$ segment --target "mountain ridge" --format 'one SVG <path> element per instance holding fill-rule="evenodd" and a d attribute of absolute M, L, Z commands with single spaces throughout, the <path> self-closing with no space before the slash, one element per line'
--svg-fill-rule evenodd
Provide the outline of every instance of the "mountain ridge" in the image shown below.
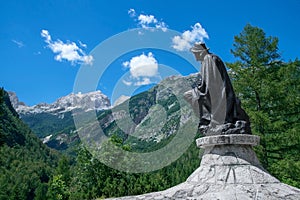
<path fill-rule="evenodd" d="M 191 88 L 198 78 L 198 73 L 187 76 L 172 76 L 168 77 L 155 86 L 146 91 L 130 97 L 121 97 L 121 101 L 114 106 L 110 106 L 108 98 L 99 91 L 83 94 L 71 94 L 60 98 L 51 104 L 46 104 L 42 103 L 31 107 L 26 106 L 26 104 L 19 101 L 16 94 L 11 91 L 10 97 L 13 104 L 21 118 L 36 134 L 42 141 L 50 147 L 59 150 L 66 150 L 74 144 L 76 146 L 80 140 L 74 121 L 74 117 L 81 113 L 96 112 L 98 123 L 103 131 L 108 136 L 117 135 L 125 140 L 129 139 L 132 142 L 137 139 L 155 144 L 175 133 L 179 126 L 189 118 L 190 113 L 180 120 L 180 109 L 181 105 L 176 97 L 182 95 L 186 90 Z M 158 108 L 165 120 L 160 120 L 154 112 Z M 162 122 L 160 126 L 154 126 L 158 128 L 151 128 L 155 120 Z M 86 125 L 94 130 L 99 128 L 95 127 L 87 122 Z M 85 106 L 75 106 L 71 104 L 75 101 L 75 104 L 83 103 Z M 96 110 L 92 107 L 96 105 Z M 88 119 L 84 116 L 84 120 Z M 187 86 L 184 89 L 183 85 Z M 132 135 L 133 131 L 136 134 Z"/>
<path fill-rule="evenodd" d="M 15 92 L 9 91 L 8 93 L 13 106 L 18 113 L 24 115 L 30 113 L 32 114 L 37 113 L 41 113 L 45 112 L 50 113 L 56 115 L 60 114 L 77 109 L 81 109 L 84 111 L 97 110 L 101 110 L 110 108 L 111 106 L 109 98 L 105 95 L 99 90 L 86 93 L 72 93 L 62 97 L 58 98 L 57 100 L 50 104 L 46 103 L 39 103 L 35 105 L 31 106 L 27 106 L 25 103 L 20 101 Z"/>

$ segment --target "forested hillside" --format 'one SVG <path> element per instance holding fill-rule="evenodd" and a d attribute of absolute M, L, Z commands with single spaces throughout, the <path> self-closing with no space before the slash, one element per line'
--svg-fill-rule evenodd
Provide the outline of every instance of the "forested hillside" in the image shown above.
<path fill-rule="evenodd" d="M 58 160 L 58 154 L 44 145 L 22 121 L 20 120 L 18 115 L 11 105 L 7 92 L 0 88 L 0 199 L 10 199 L 14 200 L 18 199 L 22 200 L 27 199 L 46 199 L 46 195 L 48 187 L 48 183 L 51 177 Z"/>

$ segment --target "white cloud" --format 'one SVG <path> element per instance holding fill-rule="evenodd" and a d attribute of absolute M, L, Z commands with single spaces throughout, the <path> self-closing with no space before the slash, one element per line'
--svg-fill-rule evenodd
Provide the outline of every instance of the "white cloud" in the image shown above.
<path fill-rule="evenodd" d="M 123 83 L 128 86 L 131 86 L 133 82 L 131 81 L 122 80 Z"/>
<path fill-rule="evenodd" d="M 48 31 L 49 30 L 42 30 L 41 35 L 43 37 L 44 37 L 46 42 L 49 43 L 51 42 L 51 37 Z"/>
<path fill-rule="evenodd" d="M 158 22 L 156 18 L 152 15 L 146 15 L 140 14 L 138 18 L 139 22 L 142 26 L 147 26 L 151 24 L 151 23 L 156 24 Z"/>
<path fill-rule="evenodd" d="M 158 29 L 160 29 L 165 32 L 167 31 L 167 26 L 165 22 L 159 22 L 154 26 Z"/>
<path fill-rule="evenodd" d="M 11 39 L 12 42 L 16 44 L 19 48 L 21 48 L 25 46 L 23 42 L 22 41 L 18 41 L 13 39 L 12 41 Z"/>
<path fill-rule="evenodd" d="M 138 56 L 133 57 L 128 61 L 123 62 L 122 65 L 130 70 L 130 76 L 131 80 L 129 81 L 123 81 L 124 84 L 128 85 L 128 86 L 133 84 L 138 86 L 151 84 L 151 78 L 159 76 L 158 75 L 158 63 L 151 52 L 149 52 L 146 56 L 144 53 Z"/>
<path fill-rule="evenodd" d="M 51 36 L 48 31 L 49 30 L 42 30 L 41 32 L 41 36 L 46 40 L 44 41 L 48 44 L 47 47 L 49 48 L 54 52 L 52 53 L 58 54 L 55 56 L 55 60 L 60 61 L 66 60 L 70 62 L 71 62 L 72 65 L 77 64 L 82 64 L 82 63 L 91 65 L 93 61 L 93 57 L 90 55 L 86 55 L 84 51 L 80 48 L 78 47 L 76 43 L 72 42 L 69 42 L 65 43 L 60 40 L 54 41 L 52 41 Z M 86 45 L 87 44 L 84 44 L 79 41 L 80 46 L 84 47 L 85 49 Z"/>
<path fill-rule="evenodd" d="M 153 15 L 145 15 L 141 14 L 138 16 L 139 26 L 140 24 L 142 28 L 146 29 L 153 28 L 160 29 L 165 32 L 166 30 L 167 32 L 167 27 L 166 23 L 162 21 L 158 21 Z"/>
<path fill-rule="evenodd" d="M 177 50 L 180 51 L 184 51 L 189 50 L 192 46 L 193 43 L 198 42 L 203 42 L 204 38 L 206 38 L 208 39 L 209 37 L 207 33 L 200 23 L 196 23 L 195 25 L 191 27 L 193 29 L 190 31 L 188 30 L 184 32 L 181 36 L 174 36 L 172 39 L 172 43 L 173 43 L 172 47 Z"/>
<path fill-rule="evenodd" d="M 78 41 L 80 46 L 84 48 L 88 48 L 86 47 L 88 46 L 80 41 Z"/>
<path fill-rule="evenodd" d="M 123 66 L 125 67 L 129 67 L 131 76 L 135 78 L 142 77 L 140 76 L 149 77 L 156 76 L 158 72 L 158 65 L 157 60 L 156 60 L 151 52 L 149 52 L 148 55 L 142 54 L 139 56 L 134 57 L 129 61 L 123 62 Z"/>
<path fill-rule="evenodd" d="M 160 29 L 165 32 L 166 30 L 167 32 L 167 24 L 165 22 L 157 20 L 154 15 L 150 15 L 140 14 L 139 15 L 136 19 L 137 14 L 136 14 L 135 10 L 131 8 L 132 9 L 129 9 L 128 13 L 131 18 L 135 18 L 138 22 L 138 25 L 143 28 L 146 29 L 154 28 L 159 29 Z"/>
<path fill-rule="evenodd" d="M 134 9 L 132 8 L 128 10 L 128 13 L 130 17 L 135 17 L 136 15 L 136 13 Z"/>

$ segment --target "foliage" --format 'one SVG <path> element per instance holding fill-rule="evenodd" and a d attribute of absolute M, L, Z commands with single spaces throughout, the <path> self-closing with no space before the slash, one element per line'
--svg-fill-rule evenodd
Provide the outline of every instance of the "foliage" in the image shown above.
<path fill-rule="evenodd" d="M 52 135 L 50 139 L 46 144 L 48 147 L 70 154 L 74 154 L 74 150 L 80 141 L 78 136 L 75 130 L 74 120 L 73 119 L 72 112 L 66 112 L 60 115 L 56 115 L 49 113 L 29 113 L 23 114 L 21 113 L 20 117 L 31 129 L 39 138 L 44 138 L 47 136 Z"/>
<path fill-rule="evenodd" d="M 70 193 L 68 189 L 64 180 L 63 179 L 62 175 L 55 175 L 50 183 L 50 185 L 47 193 L 47 197 L 48 199 L 65 200 L 69 198 Z"/>
<path fill-rule="evenodd" d="M 135 174 L 123 172 L 110 168 L 97 160 L 83 147 L 80 148 L 78 153 L 77 162 L 72 171 L 74 172 L 72 182 L 70 186 L 70 191 L 72 191 L 70 199 L 92 199 L 98 197 L 112 197 L 134 195 L 156 191 L 163 190 L 178 184 L 186 180 L 186 179 L 199 165 L 199 150 L 194 143 L 193 143 L 185 153 L 176 161 L 169 166 L 159 170 L 152 172 L 139 174 Z M 114 142 L 120 143 L 122 140 L 114 135 Z"/>
<path fill-rule="evenodd" d="M 50 132 L 53 136 L 55 133 L 67 132 L 68 134 L 70 131 L 75 129 L 74 127 L 74 123 L 72 115 L 72 112 L 64 112 L 66 113 L 60 115 L 56 115 L 48 113 L 34 113 L 30 114 L 30 113 L 25 114 L 21 114 L 21 117 L 24 122 L 36 133 L 39 138 L 42 138 L 48 136 Z"/>
<path fill-rule="evenodd" d="M 1 140 L 0 149 L 0 199 L 44 199 L 46 198 L 47 184 L 51 176 L 53 167 L 56 165 L 58 155 L 41 143 L 40 141 L 31 131 L 19 118 L 17 114 L 12 107 L 9 100 L 8 95 L 3 89 L 0 89 L 0 136 Z"/>
<path fill-rule="evenodd" d="M 297 59 L 286 63 L 280 60 L 280 56 L 278 52 L 278 38 L 274 37 L 267 37 L 262 29 L 252 26 L 248 24 L 240 34 L 235 37 L 234 49 L 230 51 L 239 59 L 236 62 L 228 64 L 236 92 L 238 96 L 242 101 L 244 107 L 249 115 L 251 120 L 253 133 L 261 136 L 261 145 L 256 150 L 261 162 L 266 169 L 282 181 L 299 187 L 300 173 L 295 173 L 300 170 L 298 163 L 299 162 L 300 144 L 300 138 L 299 134 L 300 126 L 299 120 L 300 116 L 300 63 Z M 292 171 L 288 167 L 291 163 L 295 163 Z"/>

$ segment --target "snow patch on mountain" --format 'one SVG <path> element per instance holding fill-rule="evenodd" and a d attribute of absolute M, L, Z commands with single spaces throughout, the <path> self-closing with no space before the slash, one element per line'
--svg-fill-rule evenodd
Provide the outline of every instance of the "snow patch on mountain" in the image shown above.
<path fill-rule="evenodd" d="M 10 99 L 15 110 L 20 114 L 26 114 L 30 113 L 32 114 L 37 113 L 41 113 L 45 112 L 50 113 L 57 115 L 70 111 L 72 111 L 76 109 L 80 109 L 84 111 L 98 110 L 102 110 L 111 108 L 110 99 L 99 90 L 87 93 L 75 93 L 77 94 L 72 93 L 66 96 L 62 97 L 58 99 L 52 104 L 42 103 L 32 106 L 28 106 L 24 103 L 19 101 L 17 95 L 13 92 L 9 92 Z"/>

